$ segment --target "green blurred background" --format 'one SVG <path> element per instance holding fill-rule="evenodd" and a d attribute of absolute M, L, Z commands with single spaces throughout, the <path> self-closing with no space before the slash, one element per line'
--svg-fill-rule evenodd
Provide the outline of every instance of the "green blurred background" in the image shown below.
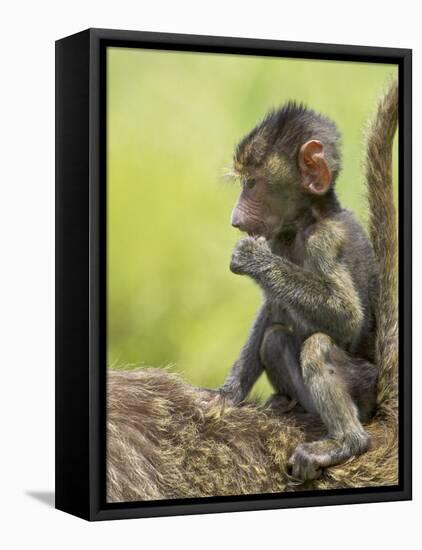
<path fill-rule="evenodd" d="M 228 267 L 232 248 L 241 235 L 230 226 L 230 214 L 239 190 L 238 186 L 223 180 L 224 169 L 229 167 L 234 145 L 267 111 L 289 99 L 302 101 L 336 120 L 343 136 L 343 170 L 336 185 L 342 205 L 353 209 L 364 224 L 366 216 L 362 171 L 363 129 L 376 104 L 378 96 L 397 69 L 390 65 L 268 58 L 109 48 L 107 55 L 107 117 L 108 155 L 107 159 L 108 275 L 108 365 L 114 368 L 169 365 L 191 383 L 214 388 L 222 383 L 246 338 L 260 301 L 260 291 L 251 280 L 231 274 Z M 265 377 L 261 377 L 253 392 L 256 397 L 266 398 L 270 389 Z"/>

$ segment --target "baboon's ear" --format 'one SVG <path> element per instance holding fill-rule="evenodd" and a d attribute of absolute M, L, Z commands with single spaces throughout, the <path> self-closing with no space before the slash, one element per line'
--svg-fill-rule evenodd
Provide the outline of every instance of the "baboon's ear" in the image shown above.
<path fill-rule="evenodd" d="M 324 157 L 324 146 L 319 140 L 310 140 L 302 145 L 299 151 L 298 157 L 298 161 L 301 178 L 301 184 L 304 190 L 310 193 L 320 195 L 324 194 L 329 188 L 331 184 L 332 178 L 330 170 Z"/>

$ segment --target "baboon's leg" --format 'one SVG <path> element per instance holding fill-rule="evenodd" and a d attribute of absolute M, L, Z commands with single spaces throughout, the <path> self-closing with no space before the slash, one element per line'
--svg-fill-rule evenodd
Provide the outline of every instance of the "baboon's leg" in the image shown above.
<path fill-rule="evenodd" d="M 322 440 L 299 445 L 294 452 L 289 461 L 294 476 L 304 480 L 316 479 L 321 473 L 322 468 L 342 462 L 352 456 L 361 454 L 367 450 L 369 442 L 369 437 L 360 423 L 358 408 L 352 397 L 353 392 L 357 398 L 359 393 L 358 388 L 352 386 L 358 382 L 356 376 L 347 373 L 347 368 L 351 373 L 365 366 L 373 371 L 374 367 L 365 362 L 355 361 L 346 354 L 342 349 L 335 345 L 330 337 L 321 333 L 316 333 L 307 339 L 302 346 L 300 361 L 304 383 L 309 391 L 315 408 L 320 416 L 328 431 L 328 437 Z"/>
<path fill-rule="evenodd" d="M 310 394 L 304 383 L 301 372 L 299 362 L 299 348 L 294 335 L 290 326 L 282 324 L 274 324 L 266 329 L 260 349 L 260 358 L 270 382 L 275 390 L 275 394 L 271 397 L 267 403 L 268 406 L 281 412 L 288 411 L 298 402 L 308 410 L 315 412 L 312 402 Z"/>

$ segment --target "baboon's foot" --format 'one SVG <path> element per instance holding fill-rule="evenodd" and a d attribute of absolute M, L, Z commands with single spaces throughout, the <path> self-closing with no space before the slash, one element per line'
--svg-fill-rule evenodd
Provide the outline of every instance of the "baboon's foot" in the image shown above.
<path fill-rule="evenodd" d="M 289 460 L 288 465 L 292 476 L 303 481 L 310 481 L 319 478 L 325 468 L 341 463 L 354 456 L 357 456 L 365 452 L 369 446 L 369 437 L 365 432 L 351 441 L 345 442 L 341 442 L 334 439 L 326 439 L 318 441 L 300 444 L 295 450 Z"/>

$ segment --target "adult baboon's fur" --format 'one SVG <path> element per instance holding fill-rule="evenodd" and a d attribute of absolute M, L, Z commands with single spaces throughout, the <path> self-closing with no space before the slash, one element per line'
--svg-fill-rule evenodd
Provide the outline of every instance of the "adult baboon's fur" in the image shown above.
<path fill-rule="evenodd" d="M 368 452 L 339 465 L 328 468 L 320 479 L 303 483 L 291 477 L 286 468 L 287 460 L 300 442 L 321 438 L 326 431 L 317 417 L 294 410 L 283 414 L 261 409 L 256 405 L 231 406 L 223 401 L 204 402 L 199 391 L 164 369 L 108 370 L 107 394 L 107 498 L 109 502 L 248 494 L 351 487 L 392 486 L 398 483 L 397 406 L 397 241 L 391 177 L 391 147 L 397 122 L 397 83 L 393 83 L 385 97 L 381 100 L 375 120 L 369 130 L 366 166 L 366 177 L 371 216 L 370 223 L 371 237 L 380 268 L 375 359 L 379 369 L 377 413 L 365 427 L 371 438 L 371 447 Z"/>
<path fill-rule="evenodd" d="M 397 440 L 394 420 L 390 417 L 376 416 L 366 427 L 372 438 L 372 447 L 368 452 L 341 465 L 327 469 L 322 478 L 304 485 L 287 475 L 286 462 L 296 446 L 302 441 L 322 436 L 325 430 L 317 418 L 294 412 L 281 415 L 260 409 L 252 404 L 236 407 L 220 404 L 206 404 L 199 399 L 198 391 L 164 369 L 140 369 L 128 371 L 108 370 L 107 497 L 109 502 L 264 493 L 316 489 L 394 485 L 398 484 Z"/>

